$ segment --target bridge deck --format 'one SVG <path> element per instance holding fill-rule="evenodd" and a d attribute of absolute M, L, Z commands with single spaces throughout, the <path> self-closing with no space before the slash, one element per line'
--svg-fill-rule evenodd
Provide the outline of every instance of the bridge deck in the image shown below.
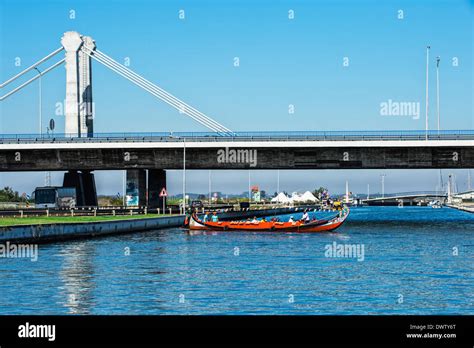
<path fill-rule="evenodd" d="M 90 170 L 137 169 L 183 169 L 184 148 L 186 150 L 186 168 L 191 169 L 381 169 L 474 168 L 474 131 L 455 131 L 429 132 L 427 141 L 425 131 L 396 131 L 373 132 L 250 132 L 227 135 L 212 133 L 96 133 L 92 138 L 77 138 L 64 135 L 0 135 L 0 171 L 68 170 L 73 169 Z"/>
<path fill-rule="evenodd" d="M 196 132 L 138 132 L 116 133 L 96 133 L 91 137 L 77 137 L 70 134 L 0 134 L 0 144 L 25 143 L 84 143 L 97 142 L 101 143 L 108 142 L 224 142 L 260 142 L 283 141 L 424 141 L 429 140 L 433 141 L 460 140 L 474 140 L 474 130 L 455 130 L 433 131 L 428 132 L 415 130 L 416 131 L 300 131 L 238 132 L 232 133 Z"/>

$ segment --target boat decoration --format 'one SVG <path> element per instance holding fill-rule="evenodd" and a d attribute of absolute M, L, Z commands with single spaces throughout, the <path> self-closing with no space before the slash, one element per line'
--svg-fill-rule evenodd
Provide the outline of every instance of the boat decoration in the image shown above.
<path fill-rule="evenodd" d="M 335 216 L 331 218 L 318 220 L 314 219 L 307 222 L 301 220 L 284 222 L 276 221 L 277 220 L 265 221 L 209 221 L 203 222 L 194 212 L 190 217 L 186 219 L 186 227 L 190 230 L 215 231 L 238 231 L 261 232 L 288 232 L 303 233 L 326 232 L 332 231 L 338 228 L 344 223 L 350 212 L 349 208 L 345 207 Z"/>

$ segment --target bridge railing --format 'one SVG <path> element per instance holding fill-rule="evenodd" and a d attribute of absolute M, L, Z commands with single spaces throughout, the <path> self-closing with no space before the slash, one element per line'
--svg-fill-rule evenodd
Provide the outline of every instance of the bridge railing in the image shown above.
<path fill-rule="evenodd" d="M 369 200 L 377 200 L 394 198 L 399 197 L 406 197 L 427 196 L 435 196 L 439 197 L 441 196 L 445 196 L 448 194 L 444 191 L 413 191 L 409 192 L 405 192 L 389 193 L 385 193 L 383 197 L 382 197 L 380 193 L 376 194 L 376 195 L 369 198 Z"/>
<path fill-rule="evenodd" d="M 95 133 L 88 137 L 78 137 L 74 134 L 61 133 L 37 134 L 0 134 L 0 143 L 45 142 L 43 143 L 60 142 L 147 142 L 153 141 L 168 142 L 186 142 L 213 141 L 219 142 L 226 141 L 291 141 L 361 141 L 378 140 L 382 141 L 401 140 L 474 140 L 474 130 L 445 130 L 439 131 L 435 130 L 427 132 L 420 130 L 398 130 L 373 131 L 278 131 L 219 133 L 211 132 L 119 132 Z"/>

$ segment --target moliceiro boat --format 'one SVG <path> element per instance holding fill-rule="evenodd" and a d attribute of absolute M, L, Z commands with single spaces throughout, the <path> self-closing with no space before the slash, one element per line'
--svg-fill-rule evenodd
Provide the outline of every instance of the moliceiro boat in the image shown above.
<path fill-rule="evenodd" d="M 338 215 L 328 219 L 314 220 L 308 222 L 298 221 L 290 222 L 268 221 L 260 221 L 256 222 L 248 221 L 225 221 L 213 222 L 209 221 L 205 222 L 199 219 L 199 217 L 194 213 L 190 216 L 186 226 L 191 230 L 214 231 L 238 231 L 261 232 L 284 232 L 303 233 L 326 232 L 335 230 L 343 224 L 349 214 L 350 210 L 346 207 L 338 213 Z"/>

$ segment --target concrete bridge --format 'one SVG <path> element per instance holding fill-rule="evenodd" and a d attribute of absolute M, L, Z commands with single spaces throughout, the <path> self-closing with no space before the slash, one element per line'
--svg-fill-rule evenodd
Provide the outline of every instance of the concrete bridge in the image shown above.
<path fill-rule="evenodd" d="M 437 200 L 443 203 L 447 200 L 448 196 L 447 192 L 435 191 L 418 191 L 416 192 L 408 192 L 400 193 L 386 194 L 382 197 L 376 197 L 367 199 L 363 199 L 362 202 L 368 205 L 409 205 L 415 205 L 419 203 L 427 203 L 434 200 Z"/>
<path fill-rule="evenodd" d="M 52 137 L 0 136 L 0 171 L 41 171 L 138 169 L 182 169 L 186 158 L 185 169 L 422 169 L 445 168 L 472 168 L 474 164 L 474 133 L 470 131 L 460 131 L 431 136 L 426 141 L 424 132 L 408 131 L 389 134 L 342 132 L 298 132 L 290 133 L 260 132 L 235 133 L 231 136 L 219 136 L 207 133 L 172 134 L 166 133 L 118 134 L 96 135 L 86 138 L 59 136 Z"/>
<path fill-rule="evenodd" d="M 470 132 L 444 133 L 442 137 L 426 140 L 420 132 L 418 141 L 413 132 L 398 134 L 398 139 L 394 139 L 394 135 L 378 136 L 374 133 L 367 140 L 365 135 L 357 135 L 346 132 L 328 135 L 302 132 L 298 134 L 246 133 L 223 136 L 196 133 L 187 135 L 141 134 L 96 136 L 87 138 L 61 137 L 49 138 L 3 137 L 0 146 L 0 171 L 65 171 L 64 186 L 77 186 L 85 197 L 91 197 L 87 202 L 95 202 L 91 192 L 95 192 L 92 170 L 127 170 L 127 181 L 132 182 L 138 193 L 140 205 L 145 205 L 147 196 L 149 206 L 160 206 L 159 192 L 166 186 L 166 169 L 173 169 L 337 169 L 422 169 L 445 168 L 474 168 L 474 141 Z M 414 198 L 407 198 L 410 203 Z"/>
<path fill-rule="evenodd" d="M 82 205 L 97 205 L 97 200 L 93 170 L 127 170 L 127 194 L 134 191 L 139 197 L 139 205 L 144 205 L 148 192 L 148 203 L 152 206 L 161 206 L 161 199 L 157 195 L 166 184 L 166 169 L 406 169 L 435 168 L 474 168 L 474 131 L 392 131 L 344 132 L 234 132 L 138 74 L 97 49 L 95 41 L 90 37 L 74 32 L 66 32 L 62 38 L 60 47 L 0 85 L 2 89 L 35 69 L 40 73 L 0 97 L 0 101 L 10 98 L 29 84 L 64 64 L 66 68 L 65 133 L 52 136 L 41 134 L 0 135 L 0 171 L 67 171 L 62 185 L 76 188 L 77 196 L 83 198 Z M 92 61 L 96 61 L 196 122 L 209 129 L 212 133 L 138 133 L 102 134 L 93 132 Z M 57 56 L 61 52 L 65 52 L 65 57 L 41 71 L 37 67 Z"/>

